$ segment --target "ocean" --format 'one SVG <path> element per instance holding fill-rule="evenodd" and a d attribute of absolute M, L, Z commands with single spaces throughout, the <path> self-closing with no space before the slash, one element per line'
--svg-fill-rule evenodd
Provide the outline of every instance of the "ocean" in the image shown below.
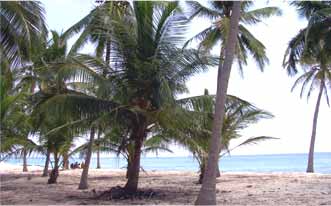
<path fill-rule="evenodd" d="M 307 164 L 307 154 L 273 154 L 271 155 L 235 155 L 223 157 L 219 163 L 221 171 L 228 172 L 305 172 Z M 190 156 L 186 157 L 142 157 L 141 162 L 142 168 L 147 171 L 155 170 L 168 171 L 198 171 L 198 163 L 193 157 Z M 331 174 L 331 153 L 315 153 L 314 160 L 314 168 L 317 173 Z M 100 159 L 102 168 L 117 169 L 126 168 L 126 163 L 125 159 L 113 157 L 102 157 Z M 28 165 L 36 165 L 43 166 L 45 161 L 44 157 L 28 157 Z M 6 162 L 11 164 L 22 165 L 22 159 L 8 159 Z M 96 168 L 96 158 L 92 158 L 91 168 Z M 70 159 L 70 163 L 77 161 L 81 163 L 82 159 L 77 158 Z"/>

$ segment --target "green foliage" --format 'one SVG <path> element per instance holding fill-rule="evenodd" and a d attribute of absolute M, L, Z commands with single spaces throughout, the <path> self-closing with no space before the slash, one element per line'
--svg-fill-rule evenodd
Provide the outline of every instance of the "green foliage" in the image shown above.
<path fill-rule="evenodd" d="M 302 67 L 303 73 L 298 77 L 293 86 L 292 90 L 300 84 L 302 84 L 300 95 L 301 98 L 306 90 L 307 92 L 307 98 L 309 98 L 313 90 L 317 87 L 324 92 L 328 105 L 329 103 L 328 91 L 330 90 L 331 74 L 331 63 L 330 59 L 331 53 L 330 34 L 331 6 L 330 2 L 300 2 L 292 2 L 298 9 L 300 14 L 306 17 L 309 21 L 308 26 L 300 31 L 289 43 L 289 45 L 285 53 L 283 65 L 291 76 L 298 73 L 297 65 L 300 64 Z"/>
<path fill-rule="evenodd" d="M 189 3 L 192 8 L 191 18 L 198 16 L 208 17 L 214 20 L 213 25 L 194 37 L 202 41 L 198 49 L 187 49 L 185 44 L 188 22 L 177 1 L 166 2 L 146 1 L 107 1 L 94 9 L 86 16 L 62 34 L 51 30 L 52 37 L 48 42 L 44 41 L 47 32 L 44 25 L 43 9 L 38 2 L 1 2 L 1 41 L 0 50 L 4 57 L 1 62 L 1 156 L 20 155 L 22 149 L 43 153 L 50 152 L 57 156 L 71 156 L 79 153 L 85 154 L 89 141 L 77 147 L 72 143 L 76 137 L 88 134 L 93 127 L 98 131 L 100 138 L 94 141 L 92 151 L 111 152 L 123 155 L 131 165 L 137 140 L 136 129 L 142 126 L 144 130 L 142 153 L 164 151 L 171 152 L 169 145 L 174 141 L 183 144 L 191 150 L 202 166 L 207 157 L 213 117 L 215 97 L 206 91 L 205 95 L 178 100 L 178 95 L 187 92 L 186 81 L 191 77 L 219 63 L 219 58 L 204 52 L 220 42 L 224 45 L 229 29 L 229 22 L 232 2 L 210 2 L 210 7 L 204 7 L 195 1 Z M 242 14 L 236 54 L 240 68 L 247 63 L 248 55 L 252 55 L 262 70 L 268 61 L 263 44 L 246 29 L 245 25 L 259 23 L 264 18 L 280 14 L 279 9 L 272 7 L 250 10 L 253 2 L 243 2 L 242 7 Z M 233 96 L 228 96 L 223 131 L 225 135 L 222 151 L 230 151 L 230 141 L 241 136 L 241 130 L 263 118 L 271 118 L 271 114 L 257 108 L 245 101 Z M 89 41 L 96 46 L 95 56 L 76 53 Z M 272 138 L 263 136 L 250 138 L 238 146 L 245 145 Z M 77 40 L 70 49 L 67 45 L 67 40 L 77 33 L 81 33 Z M 39 144 L 35 143 L 27 138 L 31 134 L 39 137 Z M 322 24 L 325 20 L 321 18 L 317 21 Z M 299 37 L 300 42 L 305 36 Z M 313 26 L 308 29 L 312 31 Z"/>
<path fill-rule="evenodd" d="M 241 73 L 244 65 L 247 65 L 247 61 L 248 55 L 251 55 L 256 62 L 259 68 L 262 70 L 268 61 L 266 54 L 265 47 L 262 42 L 255 38 L 253 34 L 244 26 L 246 25 L 260 23 L 263 18 L 268 18 L 275 15 L 281 15 L 281 11 L 276 7 L 266 7 L 253 10 L 249 10 L 253 3 L 248 1 L 241 4 L 241 16 L 239 24 L 239 30 L 237 44 L 235 52 L 235 59 L 237 60 Z M 220 1 L 216 2 L 207 2 L 210 3 L 206 7 L 197 2 L 187 2 L 191 9 L 191 18 L 198 17 L 210 18 L 213 22 L 211 26 L 196 35 L 186 42 L 185 46 L 195 40 L 199 40 L 199 48 L 205 51 L 208 51 L 218 44 L 225 45 L 225 44 L 229 31 L 232 3 Z M 223 57 L 225 51 L 221 51 L 221 60 Z"/>
<path fill-rule="evenodd" d="M 96 45 L 96 56 L 100 58 L 106 53 L 110 52 L 108 47 L 112 48 L 111 47 L 113 24 L 114 19 L 122 18 L 126 18 L 132 12 L 128 1 L 106 1 L 105 3 L 95 8 L 86 16 L 67 30 L 63 35 L 64 39 L 68 39 L 74 35 L 82 32 L 79 37 L 70 50 L 68 54 L 72 54 L 78 52 L 88 41 Z"/>
<path fill-rule="evenodd" d="M 44 15 L 45 11 L 40 2 L 34 1 L 2 1 L 0 4 L 0 28 L 1 26 L 0 41 L 1 61 L 7 61 L 11 68 L 15 68 L 23 65 L 29 61 L 35 45 L 38 44 L 46 39 L 47 32 Z"/>
<path fill-rule="evenodd" d="M 312 15 L 314 15 L 315 12 L 319 11 L 331 6 L 331 3 L 328 1 L 294 1 L 290 3 L 292 4 L 291 5 L 295 6 L 300 16 L 306 18 L 306 19 L 310 19 Z"/>
<path fill-rule="evenodd" d="M 203 170 L 208 157 L 209 144 L 211 137 L 211 133 L 214 112 L 215 96 L 208 94 L 208 91 L 205 91 L 205 95 L 187 98 L 178 100 L 178 104 L 187 111 L 187 120 L 189 124 L 173 129 L 166 130 L 165 135 L 171 136 L 178 142 L 186 147 L 193 153 L 201 168 Z M 223 142 L 221 143 L 222 147 L 220 151 L 224 154 L 240 146 L 252 144 L 265 140 L 274 139 L 276 138 L 262 136 L 260 137 L 253 137 L 246 140 L 242 143 L 232 149 L 229 148 L 231 140 L 236 139 L 241 137 L 241 131 L 250 125 L 258 122 L 259 120 L 273 117 L 271 114 L 263 110 L 257 108 L 248 102 L 234 96 L 228 96 L 226 101 L 224 123 L 222 128 Z"/>

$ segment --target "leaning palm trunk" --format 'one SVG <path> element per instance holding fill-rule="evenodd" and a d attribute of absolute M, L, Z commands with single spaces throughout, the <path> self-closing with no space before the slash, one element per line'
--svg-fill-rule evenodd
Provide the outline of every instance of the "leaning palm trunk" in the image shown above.
<path fill-rule="evenodd" d="M 47 150 L 46 158 L 45 163 L 45 164 L 43 172 L 42 177 L 44 177 L 48 176 L 48 170 L 50 158 L 50 150 Z"/>
<path fill-rule="evenodd" d="M 146 121 L 144 120 L 139 122 L 139 125 L 136 125 L 132 132 L 131 137 L 134 141 L 134 150 L 133 154 L 132 161 L 129 165 L 128 163 L 127 179 L 128 179 L 124 189 L 128 193 L 133 193 L 137 192 L 138 187 L 138 183 L 140 167 L 140 162 L 141 150 L 143 143 L 144 139 L 146 136 Z"/>
<path fill-rule="evenodd" d="M 90 137 L 90 141 L 88 147 L 87 153 L 86 155 L 85 164 L 82 173 L 79 186 L 78 189 L 87 189 L 88 187 L 88 172 L 91 158 L 92 152 L 92 148 L 94 139 L 94 135 L 95 131 L 94 127 L 91 128 Z"/>
<path fill-rule="evenodd" d="M 217 89 L 216 98 L 215 111 L 213 123 L 211 145 L 209 150 L 207 166 L 204 175 L 202 186 L 195 204 L 200 205 L 216 205 L 216 170 L 218 163 L 220 143 L 221 131 L 222 128 L 225 110 L 225 104 L 227 89 L 231 71 L 232 64 L 234 57 L 235 47 L 237 39 L 239 18 L 240 16 L 240 2 L 238 1 L 233 2 L 232 14 L 230 22 L 230 28 L 229 35 L 226 42 L 224 64 L 220 63 L 218 70 Z"/>
<path fill-rule="evenodd" d="M 97 167 L 95 168 L 100 169 L 101 168 L 100 159 L 100 141 L 99 143 L 101 132 L 101 128 L 99 128 L 98 133 L 98 138 L 97 136 L 98 141 L 97 148 Z"/>
<path fill-rule="evenodd" d="M 68 153 L 65 153 L 63 156 L 63 169 L 68 170 L 69 168 L 69 158 Z"/>
<path fill-rule="evenodd" d="M 310 146 L 308 159 L 308 163 L 306 172 L 309 173 L 313 173 L 314 171 L 314 149 L 316 134 L 317 123 L 319 110 L 321 98 L 322 96 L 324 86 L 324 82 L 322 81 L 320 85 L 320 88 L 314 113 L 313 122 L 312 132 Z"/>
<path fill-rule="evenodd" d="M 27 164 L 27 151 L 25 147 L 23 149 L 23 172 L 27 172 L 28 171 Z"/>
<path fill-rule="evenodd" d="M 48 180 L 48 184 L 52 184 L 57 183 L 57 179 L 59 174 L 59 158 L 57 152 L 54 152 L 54 167 L 51 172 L 50 175 L 49 179 Z"/>

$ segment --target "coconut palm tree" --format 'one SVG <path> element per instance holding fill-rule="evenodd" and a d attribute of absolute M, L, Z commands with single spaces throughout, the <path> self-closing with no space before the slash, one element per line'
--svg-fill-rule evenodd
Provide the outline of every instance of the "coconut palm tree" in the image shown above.
<path fill-rule="evenodd" d="M 299 31 L 299 32 L 289 43 L 289 45 L 285 53 L 283 65 L 291 76 L 298 73 L 297 64 L 303 65 L 303 73 L 298 77 L 293 86 L 292 90 L 300 84 L 302 84 L 300 98 L 306 90 L 307 92 L 307 97 L 308 99 L 315 88 L 319 88 L 313 119 L 312 131 L 306 172 L 314 172 L 313 162 L 314 158 L 314 148 L 316 136 L 317 122 L 322 95 L 324 94 L 329 106 L 329 99 L 328 94 L 331 77 L 331 66 L 330 62 L 331 52 L 329 41 L 330 35 L 330 24 L 327 23 L 331 17 L 331 6 L 330 2 L 293 2 L 292 4 L 297 7 L 300 14 L 309 20 L 307 27 Z"/>
<path fill-rule="evenodd" d="M 71 27 L 63 34 L 63 38 L 67 39 L 76 34 L 81 33 L 78 39 L 70 49 L 69 54 L 75 53 L 81 48 L 88 42 L 96 44 L 96 56 L 100 58 L 104 56 L 105 63 L 108 65 L 110 64 L 110 54 L 112 46 L 112 29 L 113 25 L 111 23 L 114 18 L 122 18 L 124 19 L 129 16 L 132 12 L 132 8 L 128 1 L 107 1 L 93 9 L 90 13 L 78 22 Z M 97 154 L 97 168 L 100 168 L 100 152 L 98 149 Z M 103 77 L 111 71 L 107 68 L 109 67 L 104 67 L 102 72 Z M 97 139 L 99 139 L 101 134 L 102 129 L 101 126 L 98 126 L 98 130 Z M 97 95 L 105 95 L 100 93 Z"/>
<path fill-rule="evenodd" d="M 202 204 L 216 205 L 216 170 L 218 163 L 218 156 L 220 147 L 220 143 L 219 138 L 221 135 L 221 131 L 223 123 L 225 106 L 225 100 L 227 91 L 228 81 L 230 76 L 231 68 L 234 56 L 237 40 L 236 40 L 238 32 L 240 13 L 240 2 L 233 2 L 230 23 L 230 29 L 226 41 L 225 52 L 225 56 L 224 63 L 219 63 L 219 69 L 217 83 L 217 88 L 215 110 L 214 119 L 212 129 L 212 133 L 211 146 L 209 150 L 207 166 L 204 175 L 202 186 L 195 204 L 199 205 Z M 222 54 L 219 56 L 222 57 Z"/>
<path fill-rule="evenodd" d="M 0 132 L 2 139 L 1 153 L 5 156 L 3 158 L 13 156 L 11 155 L 22 153 L 21 157 L 23 158 L 23 172 L 28 171 L 27 166 L 27 156 L 32 150 L 34 144 L 28 137 L 32 128 L 31 125 L 31 119 L 28 114 L 30 107 L 27 100 L 28 94 L 24 88 L 20 88 L 15 85 L 14 82 L 17 81 L 16 75 L 12 76 L 5 73 L 9 70 L 3 69 L 5 70 L 1 70 L 0 83 L 0 88 L 1 98 L 0 102 L 1 112 L 1 125 Z"/>
<path fill-rule="evenodd" d="M 70 130 L 66 129 L 62 129 L 57 133 L 52 134 L 54 135 L 48 135 L 46 136 L 42 134 L 44 134 L 51 129 L 55 127 L 57 127 L 64 124 L 66 120 L 55 118 L 48 117 L 44 119 L 43 118 L 43 123 L 40 129 L 41 137 L 45 139 L 46 143 L 45 144 L 49 150 L 50 153 L 53 154 L 54 160 L 54 166 L 51 172 L 48 180 L 48 184 L 53 184 L 57 182 L 57 179 L 59 175 L 59 168 L 61 164 L 60 161 L 60 157 L 67 151 L 63 151 L 66 149 L 66 145 L 71 144 L 73 140 L 73 137 Z"/>
<path fill-rule="evenodd" d="M 313 119 L 312 131 L 309 151 L 308 160 L 307 172 L 314 172 L 313 164 L 314 152 L 314 148 L 316 136 L 316 132 L 318 116 L 321 99 L 324 92 L 328 106 L 329 102 L 328 91 L 330 90 L 329 86 L 331 81 L 331 65 L 328 57 L 318 43 L 314 47 L 314 52 L 318 52 L 313 57 L 311 52 L 309 55 L 301 53 L 300 56 L 301 63 L 304 67 L 304 73 L 298 77 L 293 86 L 292 91 L 300 84 L 302 84 L 300 95 L 301 98 L 306 90 L 307 92 L 307 98 L 309 98 L 313 90 L 317 87 L 319 88 Z"/>
<path fill-rule="evenodd" d="M 123 19 L 113 19 L 112 41 L 114 45 L 111 55 L 110 66 L 101 62 L 99 58 L 90 58 L 85 55 L 79 62 L 94 70 L 83 81 L 88 82 L 93 82 L 97 88 L 108 94 L 102 98 L 97 96 L 65 94 L 52 97 L 43 103 L 39 111 L 46 111 L 51 113 L 56 110 L 65 113 L 75 112 L 83 117 L 97 118 L 102 114 L 112 115 L 116 121 L 128 126 L 129 130 L 128 134 L 133 146 L 133 154 L 132 163 L 128 169 L 128 180 L 125 188 L 126 192 L 133 193 L 137 191 L 140 166 L 141 147 L 148 136 L 150 126 L 159 123 L 159 112 L 164 107 L 174 104 L 177 95 L 186 91 L 185 82 L 190 76 L 207 69 L 210 64 L 215 63 L 215 59 L 208 56 L 201 56 L 195 49 L 181 49 L 177 47 L 183 45 L 186 22 L 178 6 L 178 2 L 144 2 L 138 1 L 133 3 L 133 14 L 131 21 L 123 23 Z M 106 77 L 102 76 L 102 67 L 108 67 L 111 71 Z M 71 78 L 75 79 L 78 74 L 74 73 Z M 90 75 L 98 73 L 99 77 Z"/>
<path fill-rule="evenodd" d="M 207 90 L 205 90 L 205 94 L 201 96 L 196 96 L 178 100 L 178 104 L 188 111 L 192 124 L 183 128 L 177 128 L 177 136 L 175 131 L 173 132 L 176 136 L 175 140 L 187 147 L 194 155 L 198 162 L 200 167 L 200 172 L 199 183 L 202 183 L 203 176 L 208 158 L 208 152 L 210 147 L 210 143 L 215 101 L 215 95 L 209 95 Z M 249 138 L 242 143 L 235 147 L 230 148 L 230 141 L 241 137 L 240 131 L 250 125 L 255 123 L 264 118 L 271 118 L 272 114 L 257 108 L 248 102 L 237 97 L 228 95 L 225 106 L 225 114 L 222 129 L 223 138 L 221 144 L 223 148 L 220 148 L 219 154 L 223 153 L 221 156 L 239 146 L 247 145 L 274 138 L 263 136 L 253 137 Z"/>
<path fill-rule="evenodd" d="M 65 39 L 55 31 L 52 31 L 52 37 L 47 46 L 39 55 L 36 59 L 33 66 L 34 71 L 33 75 L 27 75 L 21 80 L 22 84 L 33 81 L 39 87 L 39 91 L 35 93 L 31 96 L 31 102 L 34 108 L 33 115 L 32 115 L 35 119 L 34 123 L 36 132 L 37 130 L 41 139 L 47 149 L 47 154 L 43 176 L 47 176 L 48 162 L 50 159 L 50 154 L 53 154 L 54 160 L 54 167 L 49 178 L 48 183 L 51 184 L 56 183 L 60 165 L 63 164 L 64 169 L 68 167 L 69 149 L 71 148 L 73 139 L 75 135 L 82 133 L 86 130 L 86 125 L 82 121 L 80 126 L 75 128 L 63 127 L 63 126 L 73 121 L 74 116 L 64 114 L 58 115 L 46 115 L 39 110 L 39 105 L 51 98 L 59 94 L 66 94 L 68 93 L 78 95 L 83 94 L 76 87 L 79 82 L 79 79 L 71 79 L 67 77 L 71 72 L 72 68 L 76 68 L 75 73 L 84 67 L 81 64 L 74 61 L 71 57 L 66 54 L 67 45 Z M 79 88 L 86 91 L 89 87 Z M 76 88 L 77 91 L 74 90 L 69 88 Z M 60 161 L 61 157 L 63 157 L 62 163 Z M 60 128 L 56 130 L 55 128 Z"/>
<path fill-rule="evenodd" d="M 316 136 L 317 124 L 318 117 L 321 100 L 323 93 L 324 93 L 328 105 L 330 105 L 329 100 L 328 91 L 330 91 L 331 77 L 331 66 L 330 61 L 328 64 L 320 65 L 315 65 L 309 68 L 310 69 L 297 78 L 292 88 L 292 91 L 296 87 L 302 82 L 301 92 L 300 96 L 302 97 L 303 93 L 308 90 L 307 94 L 307 98 L 309 98 L 313 90 L 318 86 L 318 94 L 313 119 L 312 131 L 308 159 L 307 172 L 314 172 L 314 148 Z"/>
<path fill-rule="evenodd" d="M 196 2 L 190 2 L 193 11 L 191 19 L 196 16 L 206 17 L 214 20 L 213 25 L 201 32 L 190 40 L 188 42 L 197 39 L 201 41 L 200 46 L 201 49 L 208 51 L 220 41 L 221 43 L 220 57 L 218 78 L 217 97 L 214 122 L 212 144 L 210 150 L 207 169 L 205 175 L 206 179 L 203 184 L 196 204 L 216 204 L 215 186 L 216 170 L 218 159 L 219 143 L 218 139 L 220 135 L 221 130 L 219 127 L 223 125 L 223 112 L 228 81 L 230 74 L 230 69 L 226 70 L 225 68 L 231 68 L 232 62 L 231 51 L 226 51 L 226 46 L 229 41 L 230 49 L 233 49 L 235 59 L 236 59 L 241 72 L 242 70 L 242 66 L 247 63 L 247 54 L 250 53 L 258 65 L 261 70 L 268 61 L 265 52 L 265 48 L 263 44 L 254 37 L 244 25 L 247 24 L 254 24 L 260 22 L 262 18 L 268 17 L 276 14 L 280 14 L 280 10 L 278 8 L 270 7 L 249 11 L 250 6 L 254 3 L 246 1 L 241 3 L 227 2 L 210 2 L 210 7 L 205 7 Z M 238 18 L 238 24 L 233 19 L 233 23 L 231 26 L 231 17 Z M 228 62 L 225 62 L 225 57 L 228 52 L 230 58 Z M 235 11 L 232 7 L 235 5 L 237 6 L 239 11 L 233 12 Z M 231 43 L 230 38 L 234 38 Z M 231 37 L 230 32 L 233 36 Z"/>

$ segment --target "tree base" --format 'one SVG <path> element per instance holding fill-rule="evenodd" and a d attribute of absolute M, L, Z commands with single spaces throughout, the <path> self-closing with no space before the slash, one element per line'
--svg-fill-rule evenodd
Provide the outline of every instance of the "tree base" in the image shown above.
<path fill-rule="evenodd" d="M 114 187 L 113 186 L 110 190 L 104 191 L 101 194 L 97 195 L 96 194 L 96 199 L 107 200 L 116 200 L 135 199 L 149 199 L 154 198 L 160 196 L 161 193 L 159 192 L 154 191 L 150 189 L 146 190 L 139 190 L 135 192 L 129 192 L 125 190 L 125 188 L 118 186 Z"/>
<path fill-rule="evenodd" d="M 48 184 L 53 184 L 57 183 L 57 179 L 59 174 L 58 171 L 53 169 L 50 174 L 50 176 L 48 180 Z"/>
<path fill-rule="evenodd" d="M 83 190 L 88 189 L 88 184 L 86 183 L 80 183 L 78 188 L 79 190 Z"/>

